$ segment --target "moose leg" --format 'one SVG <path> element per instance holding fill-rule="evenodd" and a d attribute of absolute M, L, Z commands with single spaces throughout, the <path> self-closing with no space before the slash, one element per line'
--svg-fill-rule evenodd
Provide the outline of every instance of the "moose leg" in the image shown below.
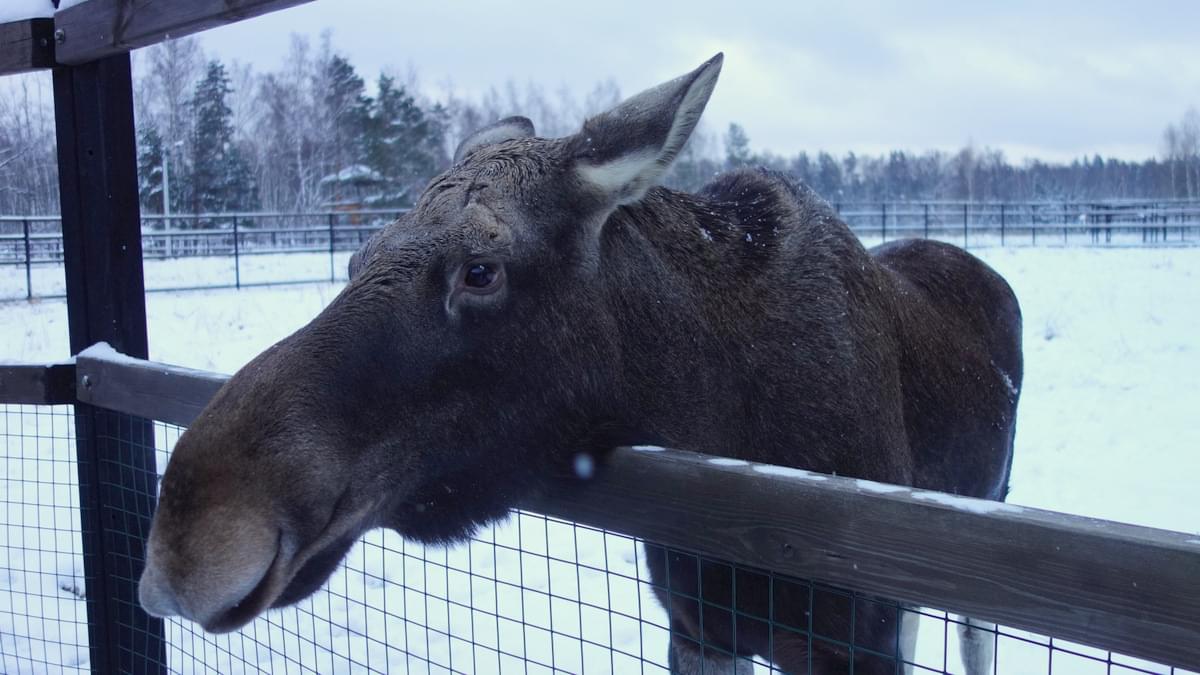
<path fill-rule="evenodd" d="M 746 658 L 735 659 L 732 655 L 716 650 L 706 650 L 694 641 L 682 636 L 674 635 L 669 648 L 669 670 L 672 675 L 753 675 L 753 662 Z"/>
<path fill-rule="evenodd" d="M 994 654 L 996 625 L 991 623 L 965 617 L 960 617 L 962 621 L 957 628 L 960 644 L 960 654 L 966 675 L 984 675 L 992 672 Z"/>

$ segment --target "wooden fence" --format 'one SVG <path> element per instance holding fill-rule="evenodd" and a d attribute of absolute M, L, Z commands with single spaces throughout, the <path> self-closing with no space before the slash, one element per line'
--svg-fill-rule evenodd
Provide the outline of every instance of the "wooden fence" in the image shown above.
<path fill-rule="evenodd" d="M 522 505 L 524 509 L 690 551 L 730 563 L 831 584 L 916 605 L 932 607 L 1175 666 L 1200 670 L 1200 537 L 878 483 L 728 460 L 663 448 L 617 448 L 586 487 L 554 493 Z M 7 367 L 0 369 L 0 399 L 8 402 L 59 403 L 73 402 L 186 427 L 225 381 L 226 376 L 129 358 L 100 347 L 82 352 L 73 365 Z"/>

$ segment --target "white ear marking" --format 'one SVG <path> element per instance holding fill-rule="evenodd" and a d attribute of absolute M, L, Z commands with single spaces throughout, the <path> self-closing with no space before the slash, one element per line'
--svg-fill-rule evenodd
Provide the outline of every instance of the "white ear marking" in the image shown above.
<path fill-rule="evenodd" d="M 576 169 L 580 179 L 608 197 L 610 204 L 621 205 L 637 201 L 663 176 L 694 130 L 714 88 L 723 62 L 723 55 L 718 54 L 690 73 L 640 93 L 613 109 L 587 121 L 582 132 L 574 137 L 580 157 Z"/>
<path fill-rule="evenodd" d="M 605 193 L 618 195 L 617 201 L 621 204 L 641 198 L 645 188 L 638 189 L 638 179 L 650 166 L 658 161 L 658 152 L 649 149 L 620 157 L 612 161 L 600 165 L 581 164 L 577 169 L 583 180 Z M 633 192 L 627 196 L 621 193 Z"/>

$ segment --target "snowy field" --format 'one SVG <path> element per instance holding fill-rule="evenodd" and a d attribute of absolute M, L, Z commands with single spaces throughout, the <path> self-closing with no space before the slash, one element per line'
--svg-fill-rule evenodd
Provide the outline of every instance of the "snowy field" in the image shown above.
<path fill-rule="evenodd" d="M 353 672 L 366 668 L 406 672 L 550 672 L 538 663 L 569 672 L 664 672 L 666 645 L 665 616 L 649 593 L 640 549 L 627 539 L 527 515 L 481 533 L 477 542 L 446 551 L 407 544 L 391 534 L 371 533 L 324 591 L 292 611 L 275 612 L 235 635 L 203 640 L 194 625 L 169 623 L 171 668 L 186 672 Z M 1023 306 L 1026 367 L 1010 501 L 1019 504 L 1200 534 L 1200 501 L 1193 497 L 1200 429 L 1195 418 L 1200 388 L 1200 249 L 994 248 L 975 251 L 1012 283 Z M 55 672 L 87 667 L 85 615 L 76 590 L 83 587 L 71 490 L 60 485 L 73 481 L 69 419 L 10 407 L 5 417 L 6 459 L 2 494 L 7 524 L 0 583 L 0 671 Z M 269 344 L 300 327 L 336 295 L 338 285 L 151 294 L 148 299 L 152 359 L 229 373 Z M 0 358 L 26 361 L 57 360 L 67 353 L 65 306 L 61 300 L 0 303 Z M 998 664 L 1001 673 L 1045 672 L 1049 656 L 1044 640 L 1000 637 Z M 942 622 L 929 619 L 922 628 L 917 662 L 942 669 Z M 191 285 L 211 279 L 201 260 L 155 272 L 165 284 Z M 1108 666 L 1054 651 L 1054 673 L 1106 673 Z M 320 261 L 271 257 L 269 271 L 309 273 Z M 946 658 L 950 670 L 958 669 L 956 639 L 951 629 Z M 158 448 L 169 448 L 177 431 L 160 427 Z M 30 439 L 34 426 L 58 439 Z"/>

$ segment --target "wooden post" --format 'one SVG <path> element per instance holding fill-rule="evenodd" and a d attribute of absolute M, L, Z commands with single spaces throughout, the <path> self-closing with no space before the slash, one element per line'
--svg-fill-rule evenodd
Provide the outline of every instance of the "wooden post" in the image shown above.
<path fill-rule="evenodd" d="M 929 204 L 925 202 L 924 207 L 924 238 L 927 239 L 929 238 Z"/>
<path fill-rule="evenodd" d="M 73 355 L 95 342 L 106 341 L 123 353 L 144 358 L 148 354 L 131 80 L 129 55 L 121 54 L 78 66 L 54 68 L 53 79 L 70 349 Z M 144 565 L 145 543 L 155 504 L 157 481 L 152 427 L 149 421 L 79 403 L 75 412 L 83 553 L 86 588 L 91 670 L 102 673 L 163 673 L 166 663 L 163 621 L 143 613 L 137 598 L 137 583 Z"/>
<path fill-rule="evenodd" d="M 887 213 L 887 206 L 886 202 L 881 202 L 881 242 L 886 242 Z"/>

